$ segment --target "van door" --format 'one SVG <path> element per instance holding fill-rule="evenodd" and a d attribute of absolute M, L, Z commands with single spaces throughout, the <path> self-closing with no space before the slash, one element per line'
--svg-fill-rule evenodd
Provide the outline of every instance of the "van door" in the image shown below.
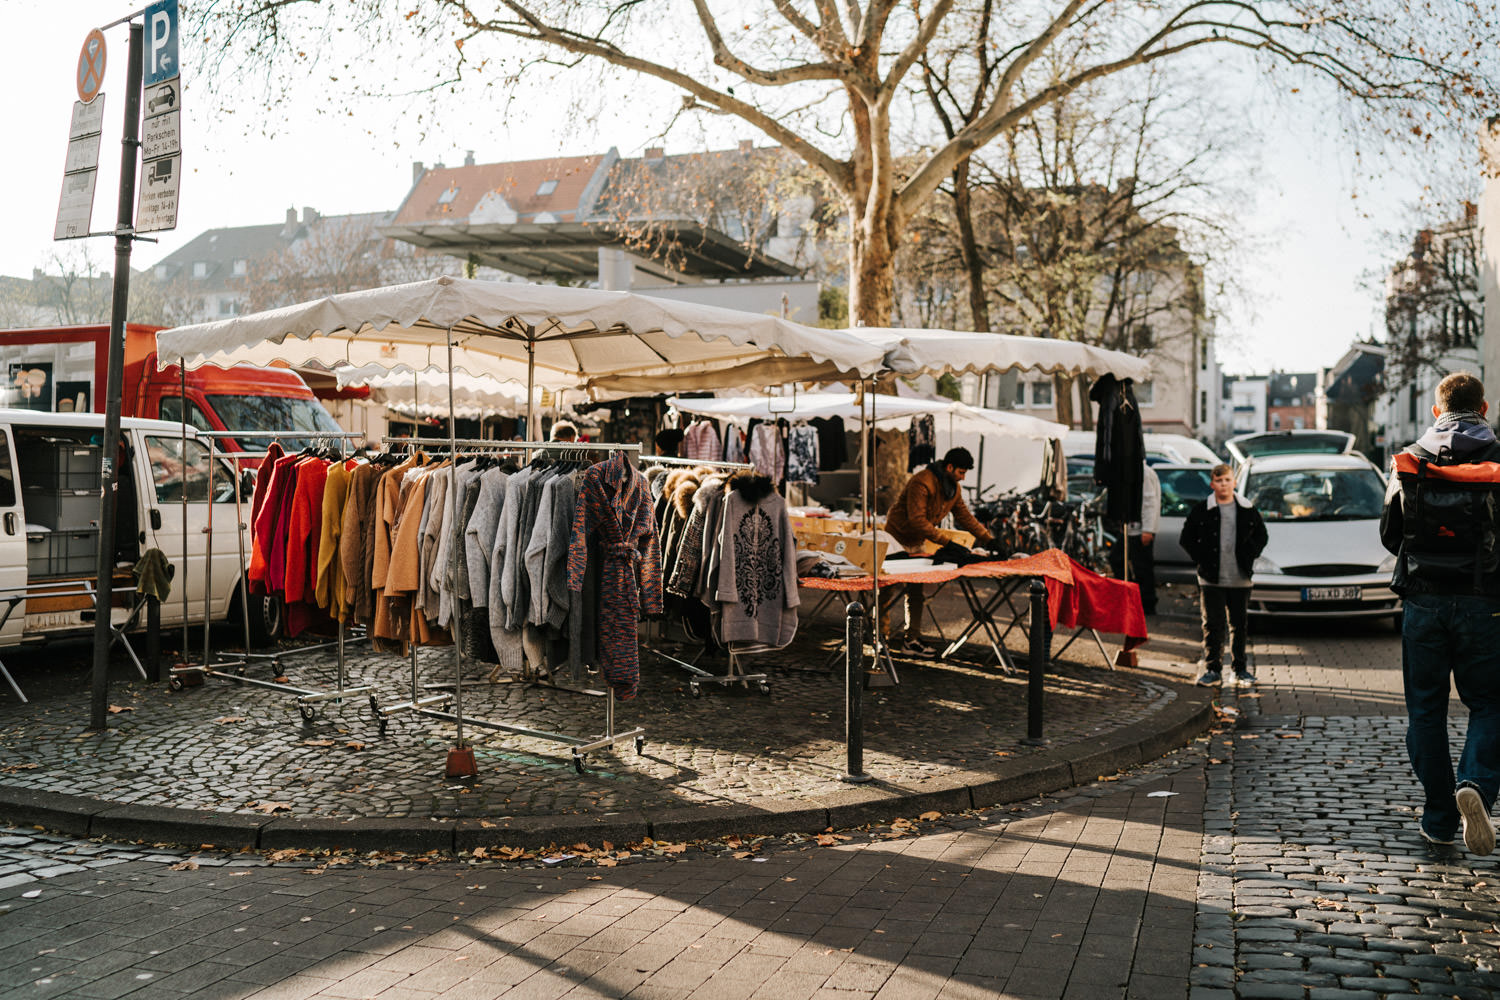
<path fill-rule="evenodd" d="M 26 529 L 20 489 L 17 481 L 13 437 L 9 426 L 0 425 L 0 615 L 10 604 L 10 599 L 26 586 L 28 578 L 28 557 Z M 25 625 L 25 602 L 17 602 L 0 629 L 0 645 L 11 645 L 19 642 Z"/>
<path fill-rule="evenodd" d="M 153 545 L 161 549 L 175 569 L 170 598 L 162 608 L 162 622 L 183 622 L 183 593 L 187 595 L 189 621 L 202 621 L 205 589 L 209 582 L 209 529 L 212 524 L 212 617 L 223 619 L 240 577 L 232 466 L 216 456 L 212 476 L 213 503 L 209 502 L 209 451 L 205 442 L 190 436 L 184 442 L 180 435 L 142 433 L 142 447 L 138 448 L 141 491 Z"/>

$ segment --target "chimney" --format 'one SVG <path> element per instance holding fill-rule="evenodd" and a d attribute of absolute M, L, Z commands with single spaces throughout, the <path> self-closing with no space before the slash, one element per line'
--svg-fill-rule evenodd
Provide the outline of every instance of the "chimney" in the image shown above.
<path fill-rule="evenodd" d="M 471 167 L 475 165 L 474 154 L 474 150 L 467 150 L 464 162 L 464 166 Z"/>
<path fill-rule="evenodd" d="M 645 162 L 650 163 L 658 163 L 664 160 L 664 147 L 650 147 L 645 150 L 644 157 Z"/>
<path fill-rule="evenodd" d="M 748 155 L 754 150 L 754 141 L 750 139 L 746 139 L 739 142 L 739 151 L 741 155 Z"/>
<path fill-rule="evenodd" d="M 421 179 L 425 172 L 425 168 L 422 161 L 414 161 L 412 172 L 412 184 L 415 186 Z"/>
<path fill-rule="evenodd" d="M 41 268 L 33 267 L 32 278 L 32 282 L 39 282 L 45 277 L 45 273 Z"/>
<path fill-rule="evenodd" d="M 297 221 L 297 212 L 295 207 L 289 207 L 286 212 L 286 217 L 285 222 L 286 226 L 290 227 L 295 225 Z"/>
<path fill-rule="evenodd" d="M 304 224 L 310 224 L 319 220 L 319 214 L 313 207 L 304 207 L 303 211 L 302 220 Z"/>

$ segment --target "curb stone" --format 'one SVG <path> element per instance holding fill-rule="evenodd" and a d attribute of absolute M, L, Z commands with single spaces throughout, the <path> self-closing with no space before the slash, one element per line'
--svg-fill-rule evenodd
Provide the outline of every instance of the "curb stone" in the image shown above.
<path fill-rule="evenodd" d="M 731 834 L 769 836 L 853 827 L 934 810 L 947 813 L 1013 802 L 1095 781 L 1098 777 L 1154 760 L 1206 731 L 1214 720 L 1213 693 L 1179 677 L 1141 670 L 1173 688 L 1177 695 L 1150 718 L 1091 740 L 1002 760 L 988 770 L 960 772 L 905 786 L 881 785 L 850 786 L 814 799 L 671 808 L 648 815 L 634 810 L 597 816 L 570 815 L 475 819 L 275 817 L 133 805 L 0 784 L 0 821 L 73 835 L 125 840 L 268 850 L 284 848 L 464 852 L 479 846 L 539 847 L 605 840 L 623 844 L 650 838 L 671 841 L 714 838 Z"/>

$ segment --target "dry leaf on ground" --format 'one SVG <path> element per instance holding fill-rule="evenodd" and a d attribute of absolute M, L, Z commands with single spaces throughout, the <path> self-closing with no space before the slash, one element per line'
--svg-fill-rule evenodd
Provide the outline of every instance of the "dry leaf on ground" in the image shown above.
<path fill-rule="evenodd" d="M 245 716 L 231 715 L 217 718 L 212 721 L 217 724 L 227 724 L 247 721 Z"/>
<path fill-rule="evenodd" d="M 135 711 L 135 707 L 110 704 L 107 711 L 111 714 L 119 714 L 125 712 L 131 712 Z"/>
<path fill-rule="evenodd" d="M 190 870 L 196 870 L 200 867 L 197 863 L 191 860 L 184 860 L 169 866 L 169 869 L 175 871 Z"/>
<path fill-rule="evenodd" d="M 280 811 L 292 811 L 292 803 L 271 801 L 254 801 L 247 804 L 247 808 L 266 813 L 274 813 Z"/>
<path fill-rule="evenodd" d="M 301 741 L 302 745 L 317 747 L 327 747 L 334 746 L 336 741 L 329 739 L 320 739 L 318 740 L 305 740 Z"/>
<path fill-rule="evenodd" d="M 942 814 L 938 811 L 929 811 L 921 814 L 919 818 L 924 821 L 934 821 L 940 819 Z"/>

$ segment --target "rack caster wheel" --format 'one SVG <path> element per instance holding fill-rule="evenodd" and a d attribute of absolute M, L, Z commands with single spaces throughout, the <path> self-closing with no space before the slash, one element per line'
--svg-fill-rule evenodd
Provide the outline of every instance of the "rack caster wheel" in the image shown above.
<path fill-rule="evenodd" d="M 583 758 L 580 754 L 573 757 L 573 765 L 576 773 L 580 775 L 584 773 Z"/>
<path fill-rule="evenodd" d="M 247 666 L 241 665 L 235 668 L 234 672 L 236 677 L 245 677 L 247 670 Z"/>
<path fill-rule="evenodd" d="M 634 740 L 634 744 L 637 755 L 642 755 L 644 750 L 645 740 L 643 736 L 636 736 Z"/>
<path fill-rule="evenodd" d="M 179 692 L 183 690 L 185 686 L 183 681 L 179 677 L 173 676 L 168 681 L 168 689 L 173 692 Z"/>
<path fill-rule="evenodd" d="M 771 693 L 771 688 L 769 684 L 761 681 L 757 686 L 759 693 L 764 696 L 769 696 Z"/>
<path fill-rule="evenodd" d="M 690 684 L 689 690 L 692 697 L 696 699 L 702 697 L 703 692 L 700 686 L 696 684 Z"/>
<path fill-rule="evenodd" d="M 315 706 L 305 705 L 299 706 L 299 712 L 304 722 L 310 723 L 314 721 L 318 714 L 318 710 Z"/>

